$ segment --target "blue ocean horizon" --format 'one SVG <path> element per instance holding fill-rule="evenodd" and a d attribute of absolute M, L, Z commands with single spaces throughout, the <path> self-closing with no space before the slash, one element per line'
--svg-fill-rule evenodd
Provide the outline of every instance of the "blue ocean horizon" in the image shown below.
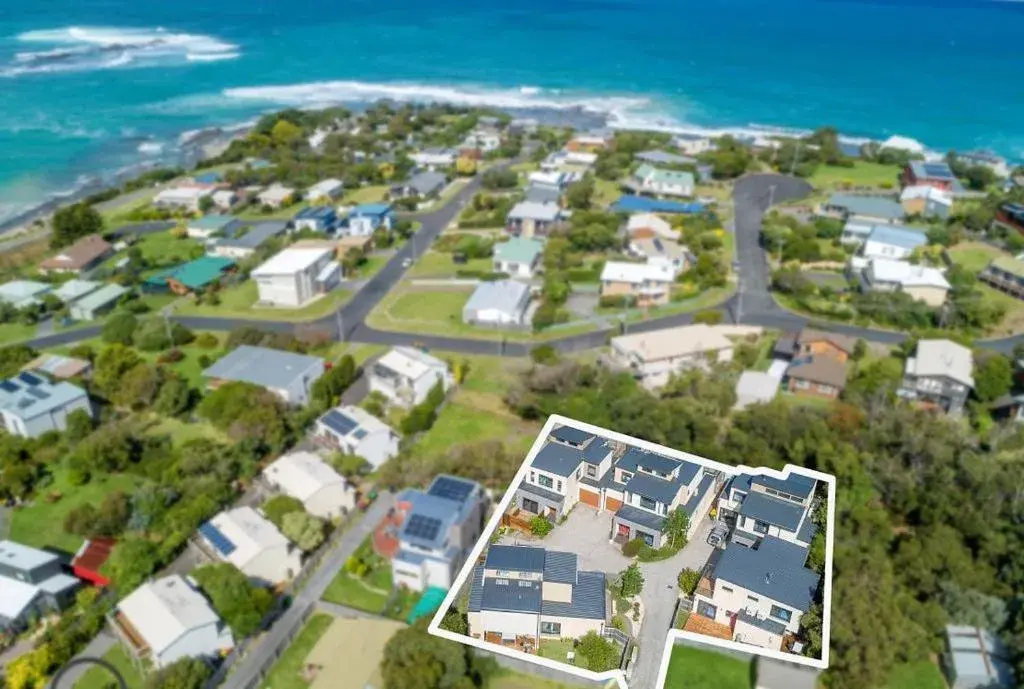
<path fill-rule="evenodd" d="M 126 0 L 52 0 L 46 3 L 0 3 L 0 221 L 80 182 L 174 149 L 183 131 L 235 124 L 276 108 L 389 98 L 515 107 L 575 107 L 607 115 L 615 125 L 669 128 L 837 127 L 847 136 L 878 138 L 900 133 L 936 149 L 992 148 L 1013 159 L 1024 159 L 1024 89 L 1020 88 L 1019 36 L 1024 35 L 1024 2 L 778 0 L 770 5 L 753 0 L 689 3 L 667 0 L 585 0 L 458 3 L 444 0 L 428 5 L 402 0 L 354 0 L 334 6 L 306 0 L 254 5 L 240 0 L 139 3 Z"/>

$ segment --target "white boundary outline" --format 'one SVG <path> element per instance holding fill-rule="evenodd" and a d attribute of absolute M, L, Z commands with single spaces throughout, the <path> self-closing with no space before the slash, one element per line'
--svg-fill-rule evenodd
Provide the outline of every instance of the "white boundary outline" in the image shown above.
<path fill-rule="evenodd" d="M 835 517 L 836 477 L 829 474 L 791 465 L 780 471 L 763 467 L 731 466 L 558 415 L 551 415 L 538 435 L 528 454 L 444 600 L 431 621 L 427 631 L 433 635 L 494 653 L 529 662 L 577 676 L 590 681 L 605 682 L 610 686 L 612 680 L 622 689 L 628 689 L 624 671 L 617 670 L 598 673 L 568 665 L 562 662 L 504 647 L 442 629 L 440 625 L 446 612 L 450 609 L 496 530 L 519 485 L 526 477 L 528 468 L 556 425 L 568 426 L 609 439 L 717 470 L 730 475 L 745 473 L 784 479 L 793 473 L 810 477 L 828 484 L 825 568 L 822 613 L 822 656 L 820 660 L 777 651 L 770 651 L 749 645 L 669 628 L 661 659 L 656 689 L 664 688 L 672 649 L 677 638 L 757 656 L 772 658 L 819 669 L 828 669 L 829 657 Z"/>

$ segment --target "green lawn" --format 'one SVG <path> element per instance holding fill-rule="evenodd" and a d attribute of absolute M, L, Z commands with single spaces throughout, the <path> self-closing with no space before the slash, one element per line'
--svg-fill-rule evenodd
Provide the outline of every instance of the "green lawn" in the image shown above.
<path fill-rule="evenodd" d="M 987 266 L 995 258 L 1009 254 L 989 245 L 978 242 L 967 242 L 951 247 L 947 250 L 950 257 L 954 262 L 970 272 L 976 273 Z"/>
<path fill-rule="evenodd" d="M 575 665 L 576 663 L 567 660 L 567 653 L 573 650 L 574 644 L 571 639 L 543 639 L 540 643 L 538 651 L 538 655 L 542 657 L 557 661 L 566 664 Z"/>
<path fill-rule="evenodd" d="M 600 179 L 595 179 L 595 192 L 592 200 L 592 204 L 600 208 L 606 208 L 616 201 L 622 194 L 619 183 L 615 181 Z"/>
<path fill-rule="evenodd" d="M 258 203 L 250 207 L 238 215 L 239 218 L 245 220 L 287 220 L 292 218 L 301 210 L 309 206 L 304 200 L 290 206 L 273 209 L 268 213 L 263 213 L 261 207 Z"/>
<path fill-rule="evenodd" d="M 28 325 L 16 323 L 10 323 L 0 324 L 0 345 L 10 344 L 30 339 L 35 335 L 37 325 Z"/>
<path fill-rule="evenodd" d="M 390 189 L 389 185 L 370 185 L 346 192 L 342 200 L 344 204 L 364 204 L 381 202 Z"/>
<path fill-rule="evenodd" d="M 906 663 L 898 665 L 890 672 L 889 679 L 886 685 L 886 689 L 945 689 L 947 685 L 939 668 L 932 662 L 924 660 L 911 663 Z"/>
<path fill-rule="evenodd" d="M 493 258 L 470 259 L 464 264 L 456 264 L 452 259 L 452 254 L 446 252 L 428 251 L 422 255 L 418 261 L 411 267 L 407 274 L 408 277 L 454 277 L 457 271 L 462 270 L 489 272 L 493 270 Z"/>
<path fill-rule="evenodd" d="M 491 678 L 487 684 L 485 689 L 573 689 L 579 685 L 566 685 L 542 677 L 510 671 L 502 669 L 498 675 Z"/>
<path fill-rule="evenodd" d="M 346 290 L 336 289 L 306 306 L 294 309 L 269 307 L 265 308 L 255 306 L 258 299 L 258 285 L 250 280 L 240 284 L 227 287 L 219 291 L 220 303 L 216 305 L 206 304 L 198 304 L 188 300 L 181 300 L 175 308 L 175 314 L 217 317 L 226 317 L 296 321 L 313 320 L 331 314 L 351 298 L 352 293 Z"/>
<path fill-rule="evenodd" d="M 300 673 L 304 667 L 306 658 L 334 621 L 333 616 L 322 613 L 316 613 L 309 618 L 299 632 L 273 666 L 261 685 L 263 689 L 304 689 L 309 686 L 309 682 L 304 681 Z"/>
<path fill-rule="evenodd" d="M 507 411 L 500 395 L 460 389 L 455 395 L 451 403 L 443 410 L 432 428 L 419 439 L 415 447 L 417 454 L 426 457 L 441 456 L 450 450 L 454 442 L 475 442 L 489 440 L 497 440 L 517 451 L 526 452 L 532 444 L 538 430 L 537 425 L 522 421 Z"/>
<path fill-rule="evenodd" d="M 634 322 L 683 313 L 689 313 L 714 307 L 727 300 L 736 289 L 732 284 L 726 287 L 708 289 L 691 298 L 680 301 L 675 301 L 663 306 L 657 306 L 645 311 L 636 309 L 628 311 L 626 318 L 627 322 Z"/>
<path fill-rule="evenodd" d="M 358 609 L 375 614 L 381 613 L 387 601 L 388 595 L 371 589 L 362 581 L 353 577 L 342 569 L 330 583 L 322 597 L 325 601 Z"/>
<path fill-rule="evenodd" d="M 162 267 L 180 264 L 191 260 L 192 251 L 203 246 L 198 240 L 186 237 L 177 238 L 168 231 L 158 232 L 141 236 L 131 247 L 139 249 L 143 257 L 149 264 Z M 127 255 L 126 251 L 113 255 L 102 264 L 104 268 L 113 269 L 115 264 Z"/>
<path fill-rule="evenodd" d="M 144 680 L 135 663 L 121 644 L 117 644 L 103 655 L 103 659 L 112 664 L 119 672 L 130 689 L 141 689 L 144 685 Z M 105 689 L 116 682 L 110 672 L 104 668 L 96 666 L 91 666 L 74 685 L 75 689 Z"/>
<path fill-rule="evenodd" d="M 881 187 L 896 188 L 898 184 L 899 167 L 895 165 L 886 165 L 865 161 L 855 161 L 854 166 L 850 168 L 819 165 L 815 172 L 807 181 L 817 189 L 832 189 L 845 188 L 853 186 L 862 187 Z"/>
<path fill-rule="evenodd" d="M 369 279 L 383 268 L 391 258 L 391 256 L 369 256 L 362 264 L 357 267 L 355 278 L 363 280 Z"/>
<path fill-rule="evenodd" d="M 673 648 L 666 678 L 665 687 L 685 687 L 689 689 L 753 689 L 753 670 L 749 661 L 744 661 L 716 652 L 692 648 L 687 646 L 676 645 Z"/>
<path fill-rule="evenodd" d="M 174 446 L 179 447 L 192 440 L 201 439 L 208 439 L 218 441 L 226 440 L 225 436 L 210 424 L 203 422 L 187 422 L 174 418 L 153 415 L 153 424 L 146 429 L 145 434 L 151 436 L 169 435 Z"/>
<path fill-rule="evenodd" d="M 357 365 L 361 365 L 372 357 L 382 354 L 390 349 L 387 345 L 360 344 L 352 343 L 336 343 L 324 356 L 329 359 L 336 362 L 343 356 L 347 354 L 351 356 Z"/>
<path fill-rule="evenodd" d="M 68 480 L 68 471 L 59 467 L 53 474 L 53 483 L 39 490 L 31 504 L 14 510 L 11 515 L 9 539 L 38 548 L 53 547 L 74 554 L 84 540 L 78 536 L 66 533 L 62 528 L 65 516 L 74 509 L 86 504 L 98 505 L 107 494 L 118 490 L 130 494 L 140 481 L 136 477 L 125 474 L 109 475 L 94 479 L 81 486 L 72 486 Z M 47 497 L 59 493 L 61 497 L 52 502 L 47 501 Z"/>

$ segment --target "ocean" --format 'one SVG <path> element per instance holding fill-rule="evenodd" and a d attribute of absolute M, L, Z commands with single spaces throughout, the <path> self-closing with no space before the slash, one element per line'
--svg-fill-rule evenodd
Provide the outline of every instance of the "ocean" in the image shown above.
<path fill-rule="evenodd" d="M 967 0 L 774 0 L 715 0 L 699 3 L 682 0 L 497 0 L 414 2 L 407 0 L 314 1 L 180 0 L 166 4 L 133 0 L 0 0 L 0 220 L 110 172 L 174 154 L 184 131 L 241 123 L 274 108 L 393 98 L 513 107 L 578 108 L 606 115 L 614 125 L 672 129 L 836 126 L 848 136 L 882 138 L 896 133 L 918 139 L 934 149 L 990 147 L 1014 159 L 1024 158 L 1021 37 L 1024 33 L 1024 2 Z"/>

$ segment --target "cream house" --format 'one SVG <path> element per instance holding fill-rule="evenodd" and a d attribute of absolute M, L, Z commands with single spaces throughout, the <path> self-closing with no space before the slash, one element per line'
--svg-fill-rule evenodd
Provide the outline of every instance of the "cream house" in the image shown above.
<path fill-rule="evenodd" d="M 732 361 L 734 343 L 716 327 L 703 324 L 690 325 L 612 338 L 608 362 L 613 366 L 631 371 L 649 389 L 657 389 L 666 384 L 673 373 L 697 366 L 706 367 L 712 361 Z"/>
<path fill-rule="evenodd" d="M 631 297 L 635 306 L 663 305 L 669 303 L 671 287 L 675 277 L 675 270 L 671 264 L 661 262 L 633 263 L 610 261 L 605 263 L 601 276 L 600 297 Z"/>
<path fill-rule="evenodd" d="M 300 501 L 307 512 L 315 516 L 326 519 L 334 519 L 342 516 L 355 508 L 356 492 L 354 487 L 318 455 L 307 451 L 298 451 L 285 454 L 268 466 L 263 472 L 263 476 L 267 483 L 281 492 Z"/>

